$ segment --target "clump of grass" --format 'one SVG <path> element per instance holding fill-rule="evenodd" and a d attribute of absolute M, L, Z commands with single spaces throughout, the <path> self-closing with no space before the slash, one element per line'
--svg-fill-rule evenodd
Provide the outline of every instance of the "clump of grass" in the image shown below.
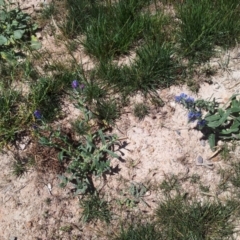
<path fill-rule="evenodd" d="M 145 93 L 152 91 L 159 88 L 164 88 L 168 87 L 177 82 L 182 76 L 184 71 L 183 67 L 178 60 L 173 58 L 172 55 L 174 51 L 171 45 L 165 44 L 161 45 L 150 43 L 137 50 L 137 54 L 136 59 L 132 62 L 130 66 L 122 65 L 124 66 L 118 66 L 109 62 L 104 62 L 100 63 L 96 72 L 99 77 L 103 80 L 113 85 L 123 93 L 127 94 L 131 94 L 139 90 Z"/>
<path fill-rule="evenodd" d="M 64 23 L 61 27 L 61 29 L 66 36 L 70 38 L 76 37 L 78 35 L 84 33 L 89 25 L 92 19 L 97 19 L 99 12 L 103 11 L 105 7 L 101 5 L 103 4 L 99 4 L 99 1 L 83 0 L 67 0 L 66 3 L 66 8 L 68 12 Z"/>
<path fill-rule="evenodd" d="M 149 108 L 143 103 L 137 103 L 134 107 L 134 114 L 137 118 L 138 117 L 139 120 L 143 120 L 145 116 L 149 113 Z"/>
<path fill-rule="evenodd" d="M 24 102 L 24 101 L 23 97 L 19 91 L 13 90 L 10 88 L 8 89 L 1 86 L 0 87 L 0 116 L 1 114 L 0 123 L 0 136 L 2 140 L 2 144 L 4 144 L 9 141 L 12 141 L 17 133 L 24 129 L 24 122 L 28 121 L 27 120 L 27 116 L 22 114 L 23 106 L 21 110 L 20 102 Z"/>
<path fill-rule="evenodd" d="M 236 209 L 236 205 L 229 204 L 225 205 L 221 203 L 217 202 L 204 202 L 202 203 L 195 200 L 191 201 L 178 195 L 173 198 L 170 197 L 160 203 L 156 212 L 158 224 L 163 230 L 164 235 L 169 239 L 179 240 L 186 239 L 228 239 L 228 237 L 232 236 L 234 227 L 231 216 Z"/>
<path fill-rule="evenodd" d="M 114 240 L 154 240 L 152 239 L 158 240 L 165 239 L 161 236 L 163 235 L 157 230 L 156 231 L 156 227 L 154 223 L 148 223 L 146 224 L 131 224 L 127 229 L 123 229 L 118 237 L 114 238 Z"/>
<path fill-rule="evenodd" d="M 107 59 L 117 55 L 127 53 L 129 49 L 141 34 L 144 29 L 145 22 L 148 21 L 144 16 L 138 14 L 137 2 L 141 1 L 132 0 L 124 1 L 122 0 L 110 6 L 105 10 L 99 12 L 97 18 L 93 19 L 90 24 L 86 31 L 86 39 L 83 44 L 87 52 L 95 56 L 99 59 Z"/>
<path fill-rule="evenodd" d="M 100 100 L 102 101 L 97 101 L 95 109 L 95 115 L 99 121 L 104 121 L 108 124 L 114 124 L 115 120 L 119 117 L 119 112 L 118 107 L 116 102 L 112 100 Z"/>
<path fill-rule="evenodd" d="M 83 209 L 82 216 L 82 220 L 85 222 L 90 222 L 94 220 L 106 221 L 104 222 L 109 223 L 110 223 L 111 218 L 111 214 L 109 208 L 108 209 L 108 204 L 105 200 L 101 199 L 100 198 L 99 196 L 95 195 L 91 195 L 86 199 L 81 201 L 80 204 Z"/>
<path fill-rule="evenodd" d="M 193 0 L 185 0 L 183 4 L 178 4 L 176 9 L 180 20 L 179 39 L 184 55 L 190 58 L 193 58 L 198 61 L 206 61 L 214 54 L 214 45 L 225 46 L 230 46 L 235 44 L 236 39 L 239 39 L 240 35 L 240 23 L 239 16 L 240 6 L 238 1 L 232 0 L 231 1 L 225 0 L 221 0 L 220 2 L 208 0 L 195 1 Z"/>
<path fill-rule="evenodd" d="M 15 161 L 12 167 L 12 171 L 13 175 L 17 177 L 18 178 L 22 177 L 27 171 L 28 170 L 26 164 L 22 163 L 24 162 L 19 161 Z"/>
<path fill-rule="evenodd" d="M 179 180 L 177 176 L 175 175 L 173 175 L 169 177 L 168 176 L 165 180 L 164 179 L 160 185 L 160 189 L 166 194 L 168 194 L 172 191 L 174 190 L 179 191 Z"/>

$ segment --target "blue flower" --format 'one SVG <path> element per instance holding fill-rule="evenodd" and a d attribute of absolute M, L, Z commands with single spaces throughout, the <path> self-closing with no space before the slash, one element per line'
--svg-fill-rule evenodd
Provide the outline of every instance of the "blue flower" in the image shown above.
<path fill-rule="evenodd" d="M 202 119 L 198 121 L 197 124 L 199 127 L 204 127 L 206 124 L 206 120 Z"/>
<path fill-rule="evenodd" d="M 175 96 L 175 101 L 179 103 L 180 102 L 184 99 L 184 101 L 187 97 L 187 95 L 183 93 L 182 92 L 179 96 Z"/>
<path fill-rule="evenodd" d="M 34 113 L 35 118 L 37 119 L 41 119 L 42 116 L 40 111 L 39 110 L 35 110 Z"/>
<path fill-rule="evenodd" d="M 185 98 L 189 97 L 184 93 L 181 93 L 180 96 L 182 99 Z"/>
<path fill-rule="evenodd" d="M 189 97 L 185 100 L 187 104 L 194 104 L 194 99 L 195 98 Z"/>
<path fill-rule="evenodd" d="M 175 101 L 179 103 L 182 99 L 180 96 L 175 96 Z"/>
<path fill-rule="evenodd" d="M 76 89 L 79 85 L 79 84 L 77 80 L 73 80 L 72 83 L 72 88 Z"/>
<path fill-rule="evenodd" d="M 188 114 L 188 117 L 189 121 L 195 121 L 195 120 L 200 118 L 202 116 L 201 112 L 190 111 Z"/>

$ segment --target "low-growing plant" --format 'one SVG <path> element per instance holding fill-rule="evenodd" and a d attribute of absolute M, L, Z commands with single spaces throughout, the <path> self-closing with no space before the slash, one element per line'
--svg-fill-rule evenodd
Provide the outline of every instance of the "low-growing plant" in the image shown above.
<path fill-rule="evenodd" d="M 224 106 L 220 108 L 218 103 L 213 98 L 213 101 L 197 100 L 196 101 L 192 98 L 187 96 L 187 95 L 183 93 L 180 95 L 175 97 L 175 101 L 183 105 L 189 110 L 188 117 L 189 122 L 193 122 L 198 119 L 197 125 L 198 129 L 202 131 L 208 139 L 211 148 L 213 151 L 219 139 L 225 140 L 240 139 L 240 110 L 239 106 L 240 102 L 237 98 L 238 94 L 234 94 Z M 206 111 L 204 118 L 202 115 L 202 110 Z"/>
<path fill-rule="evenodd" d="M 64 225 L 66 226 L 61 226 L 59 230 L 64 232 L 71 233 L 71 232 L 73 229 L 74 228 L 70 225 Z"/>
<path fill-rule="evenodd" d="M 240 29 L 239 31 L 240 21 L 238 17 L 240 8 L 239 2 L 234 0 L 230 1 L 226 0 L 222 0 L 219 2 L 208 0 L 195 1 L 193 0 L 187 0 L 182 3 L 178 4 L 176 8 L 177 15 L 180 19 L 179 24 L 179 40 L 185 56 L 192 58 L 198 61 L 206 61 L 214 54 L 214 45 L 227 46 L 235 45 L 235 40 L 240 38 Z"/>
<path fill-rule="evenodd" d="M 1 58 L 6 60 L 13 61 L 15 57 L 15 52 L 13 51 L 22 47 L 21 44 L 26 43 L 33 49 L 37 49 L 41 48 L 41 44 L 38 41 L 34 34 L 38 27 L 37 25 L 31 22 L 31 16 L 28 14 L 23 12 L 17 7 L 11 10 L 9 5 L 3 0 L 1 0 L 0 3 L 0 50 Z"/>
<path fill-rule="evenodd" d="M 210 186 L 203 185 L 202 182 L 199 186 L 199 189 L 203 192 L 209 192 L 210 190 Z"/>
<path fill-rule="evenodd" d="M 12 167 L 12 171 L 13 175 L 19 178 L 23 176 L 28 170 L 26 164 L 25 164 L 20 161 L 15 161 Z"/>
<path fill-rule="evenodd" d="M 130 196 L 134 198 L 133 199 L 135 203 L 139 203 L 140 201 L 147 205 L 147 204 L 144 200 L 143 198 L 147 192 L 148 189 L 147 188 L 144 184 L 140 183 L 131 183 L 129 190 Z"/>
<path fill-rule="evenodd" d="M 109 223 L 110 223 L 111 217 L 111 213 L 109 209 L 107 201 L 103 200 L 105 199 L 99 199 L 101 198 L 97 195 L 91 195 L 93 196 L 89 196 L 88 199 L 82 200 L 81 199 L 80 204 L 83 209 L 82 216 L 82 220 L 85 222 L 90 222 L 94 220 L 106 221 L 104 222 Z"/>
<path fill-rule="evenodd" d="M 157 228 L 155 224 L 156 223 L 139 223 L 141 224 L 135 223 L 137 224 L 132 224 L 128 227 L 126 229 L 122 229 L 120 235 L 117 237 L 113 239 L 116 240 L 153 240 L 153 239 L 157 240 L 161 240 L 165 239 Z"/>
<path fill-rule="evenodd" d="M 190 183 L 196 184 L 197 183 L 200 181 L 200 175 L 196 174 L 193 174 L 190 178 Z"/>
<path fill-rule="evenodd" d="M 234 204 L 223 204 L 219 202 L 203 202 L 195 200 L 191 200 L 178 195 L 173 198 L 172 197 L 168 197 L 159 203 L 159 205 L 156 211 L 158 226 L 162 229 L 162 233 L 165 237 L 164 239 L 180 240 L 187 239 L 229 239 L 234 232 L 234 226 L 233 221 L 231 217 L 234 213 L 238 207 Z"/>
<path fill-rule="evenodd" d="M 179 189 L 179 180 L 177 176 L 175 175 L 171 175 L 173 176 L 168 177 L 164 180 L 162 181 L 160 185 L 160 189 L 166 194 L 169 194 L 171 191 L 176 190 L 178 191 Z"/>
<path fill-rule="evenodd" d="M 42 128 L 43 132 L 41 134 L 41 129 L 38 131 L 40 144 L 58 149 L 59 153 L 59 161 L 63 162 L 67 161 L 67 174 L 60 176 L 61 182 L 61 186 L 65 187 L 69 181 L 75 188 L 76 194 L 93 193 L 95 192 L 95 190 L 92 179 L 93 176 L 99 177 L 111 169 L 110 164 L 110 157 L 117 157 L 119 156 L 112 151 L 113 146 L 116 141 L 116 136 L 106 135 L 102 129 L 89 131 L 81 136 L 81 141 L 75 141 L 61 130 L 61 128 L 53 129 L 49 126 L 43 124 Z M 82 111 L 83 117 L 83 126 L 86 126 L 93 118 L 93 113 L 87 108 L 83 94 L 81 96 L 82 90 L 76 79 L 71 83 L 74 90 L 75 98 L 79 100 L 76 105 Z M 48 132 L 46 136 L 46 131 Z"/>
<path fill-rule="evenodd" d="M 108 124 L 114 124 L 114 122 L 119 116 L 119 112 L 116 101 L 111 100 L 102 100 L 101 102 L 99 101 L 98 100 L 96 106 L 95 110 L 95 114 L 97 118 L 101 121 L 105 121 Z"/>
<path fill-rule="evenodd" d="M 140 119 L 138 120 L 143 120 L 145 116 L 149 113 L 149 108 L 143 103 L 137 103 L 134 107 L 134 115 Z"/>
<path fill-rule="evenodd" d="M 22 107 L 21 109 L 21 104 L 19 103 L 24 102 L 24 101 L 23 97 L 20 92 L 13 90 L 10 88 L 6 88 L 2 86 L 0 86 L 0 116 L 1 114 L 0 123 L 0 144 L 3 145 L 10 141 L 14 140 L 15 137 L 17 133 L 21 132 L 23 129 L 24 122 L 26 122 L 26 117 L 23 112 L 24 108 Z"/>

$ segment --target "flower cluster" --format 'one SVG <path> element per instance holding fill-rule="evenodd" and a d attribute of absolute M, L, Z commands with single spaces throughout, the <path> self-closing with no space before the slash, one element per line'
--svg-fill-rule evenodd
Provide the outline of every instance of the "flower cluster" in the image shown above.
<path fill-rule="evenodd" d="M 189 108 L 193 107 L 195 102 L 194 103 L 194 98 L 190 97 L 188 97 L 185 93 L 181 93 L 179 96 L 175 96 L 175 101 L 181 104 L 182 104 L 189 109 Z"/>
<path fill-rule="evenodd" d="M 84 84 L 78 84 L 80 83 L 76 80 L 73 80 L 71 86 L 72 84 L 72 88 L 75 89 L 79 88 L 78 87 L 82 90 L 86 87 L 85 86 Z"/>
<path fill-rule="evenodd" d="M 191 97 L 184 93 L 182 93 L 178 96 L 175 96 L 175 101 L 183 105 L 189 110 L 188 114 L 188 118 L 189 122 L 195 122 L 193 121 L 198 120 L 198 122 L 197 124 L 199 128 L 203 128 L 206 124 L 206 120 L 202 119 L 202 115 L 201 111 L 196 109 L 195 102 L 194 98 Z"/>
<path fill-rule="evenodd" d="M 193 110 L 188 113 L 188 118 L 190 122 L 192 122 L 196 120 L 201 118 L 202 115 L 200 111 L 195 111 Z"/>

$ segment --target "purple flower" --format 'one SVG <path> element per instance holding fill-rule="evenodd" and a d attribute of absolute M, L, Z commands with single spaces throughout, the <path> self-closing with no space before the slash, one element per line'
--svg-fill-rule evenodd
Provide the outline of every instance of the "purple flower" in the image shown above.
<path fill-rule="evenodd" d="M 180 96 L 182 99 L 185 98 L 187 98 L 187 95 L 185 93 L 181 93 Z"/>
<path fill-rule="evenodd" d="M 201 112 L 190 111 L 188 114 L 188 117 L 189 121 L 195 121 L 195 120 L 200 118 L 202 116 Z"/>
<path fill-rule="evenodd" d="M 198 121 L 197 124 L 199 127 L 204 127 L 206 124 L 206 120 L 202 119 Z"/>
<path fill-rule="evenodd" d="M 35 110 L 34 113 L 35 118 L 37 119 L 41 119 L 42 116 L 40 111 L 39 110 Z"/>
<path fill-rule="evenodd" d="M 194 102 L 194 98 L 190 97 L 189 97 L 185 100 L 187 104 L 193 104 Z"/>
<path fill-rule="evenodd" d="M 79 84 L 77 80 L 73 80 L 72 83 L 72 88 L 76 89 L 79 85 Z"/>
<path fill-rule="evenodd" d="M 179 96 L 175 96 L 175 101 L 179 103 L 183 100 L 185 100 L 187 97 L 187 95 L 183 93 L 182 92 Z"/>
<path fill-rule="evenodd" d="M 175 96 L 175 101 L 179 103 L 182 99 L 180 96 Z"/>

